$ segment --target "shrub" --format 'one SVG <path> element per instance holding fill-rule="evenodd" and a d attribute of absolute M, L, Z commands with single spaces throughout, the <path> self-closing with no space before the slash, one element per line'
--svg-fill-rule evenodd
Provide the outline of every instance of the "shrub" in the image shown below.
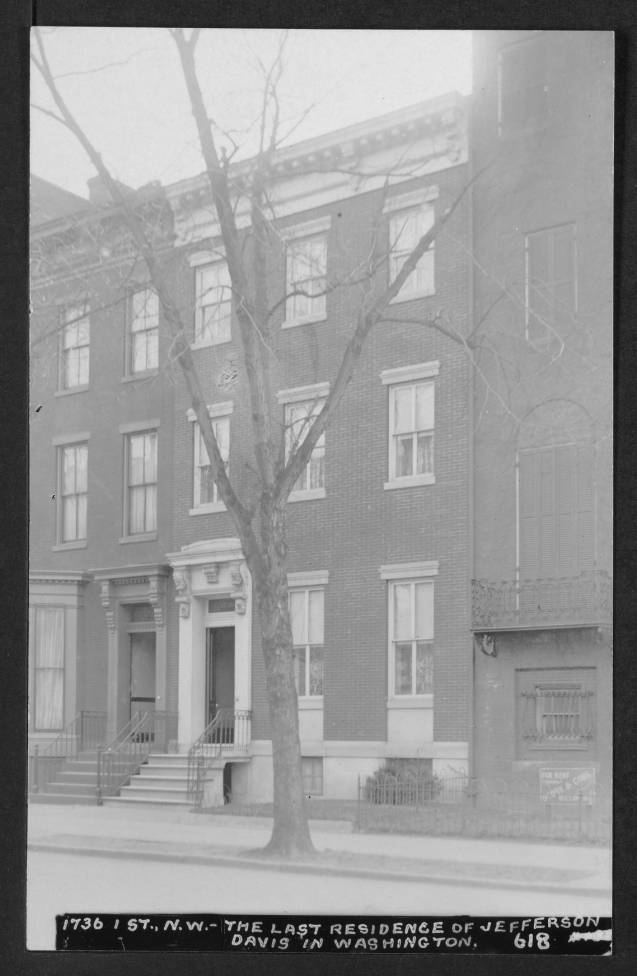
<path fill-rule="evenodd" d="M 364 789 L 364 798 L 368 803 L 407 806 L 418 806 L 433 802 L 441 793 L 443 785 L 442 780 L 431 772 L 430 763 L 407 762 L 399 760 L 388 760 L 385 766 L 381 767 L 371 776 L 367 777 Z"/>

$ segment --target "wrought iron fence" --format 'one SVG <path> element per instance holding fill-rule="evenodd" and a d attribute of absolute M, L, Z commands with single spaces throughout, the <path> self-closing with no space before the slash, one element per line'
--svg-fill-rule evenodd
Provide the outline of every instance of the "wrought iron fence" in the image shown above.
<path fill-rule="evenodd" d="M 251 737 L 251 712 L 223 708 L 218 710 L 212 720 L 191 746 L 188 753 L 188 795 L 195 808 L 200 808 L 203 801 L 204 785 L 207 771 L 224 755 L 243 755 L 247 753 Z"/>
<path fill-rule="evenodd" d="M 35 744 L 33 755 L 29 757 L 29 791 L 35 793 L 40 792 L 53 782 L 68 760 L 77 759 L 84 753 L 92 752 L 104 743 L 106 730 L 106 712 L 94 710 L 81 710 L 55 739 L 43 747 Z"/>
<path fill-rule="evenodd" d="M 504 783 L 486 783 L 480 780 L 460 774 L 441 777 L 433 776 L 418 786 L 407 781 L 392 783 L 389 776 L 376 783 L 373 777 L 358 780 L 357 830 L 382 831 L 482 837 L 511 837 L 609 843 L 611 835 L 611 820 L 587 794 L 582 793 L 565 802 L 543 802 L 536 787 Z"/>
<path fill-rule="evenodd" d="M 167 751 L 168 743 L 175 737 L 177 720 L 173 713 L 157 711 L 151 713 L 138 711 L 110 743 L 98 749 L 97 766 L 97 803 L 101 804 L 104 797 L 117 795 L 121 789 L 148 759 L 152 750 Z"/>

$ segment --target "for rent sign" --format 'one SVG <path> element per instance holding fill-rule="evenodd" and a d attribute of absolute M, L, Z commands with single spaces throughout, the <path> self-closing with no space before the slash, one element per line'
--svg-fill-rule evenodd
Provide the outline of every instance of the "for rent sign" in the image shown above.
<path fill-rule="evenodd" d="M 582 802 L 586 804 L 592 804 L 595 797 L 595 767 L 544 767 L 539 770 L 539 785 L 541 801 L 547 803 L 573 803 Z"/>

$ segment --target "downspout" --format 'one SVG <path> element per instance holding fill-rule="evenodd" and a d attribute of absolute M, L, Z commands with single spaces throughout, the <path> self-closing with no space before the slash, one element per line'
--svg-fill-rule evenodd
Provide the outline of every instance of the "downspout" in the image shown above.
<path fill-rule="evenodd" d="M 475 741 L 476 727 L 476 709 L 475 704 L 476 686 L 475 641 L 473 631 L 472 579 L 475 572 L 475 504 L 474 451 L 475 431 L 474 425 L 475 417 L 475 367 L 471 360 L 469 366 L 468 403 L 468 475 L 467 498 L 468 533 L 468 563 L 469 573 L 467 582 L 469 617 L 469 632 L 471 644 L 471 682 L 469 708 L 469 726 L 468 763 L 469 781 L 472 787 L 477 777 Z M 468 299 L 467 322 L 471 333 L 475 317 L 475 295 L 473 257 L 475 248 L 473 211 L 474 189 L 473 184 L 469 188 L 468 203 L 467 230 L 469 243 L 469 258 L 467 264 L 468 279 L 467 290 Z M 468 140 L 468 177 L 472 181 L 474 172 L 473 156 L 474 94 L 468 99 L 469 111 Z"/>

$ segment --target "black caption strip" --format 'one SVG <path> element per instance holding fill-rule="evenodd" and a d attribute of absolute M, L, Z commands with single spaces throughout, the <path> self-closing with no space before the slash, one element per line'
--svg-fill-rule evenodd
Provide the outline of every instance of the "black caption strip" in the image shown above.
<path fill-rule="evenodd" d="M 540 917 L 403 917 L 249 916 L 190 914 L 176 915 L 70 914 L 56 916 L 56 950 L 114 950 L 129 951 L 162 950 L 294 952 L 395 952 L 551 954 L 603 955 L 611 951 L 611 918 L 598 916 Z"/>

